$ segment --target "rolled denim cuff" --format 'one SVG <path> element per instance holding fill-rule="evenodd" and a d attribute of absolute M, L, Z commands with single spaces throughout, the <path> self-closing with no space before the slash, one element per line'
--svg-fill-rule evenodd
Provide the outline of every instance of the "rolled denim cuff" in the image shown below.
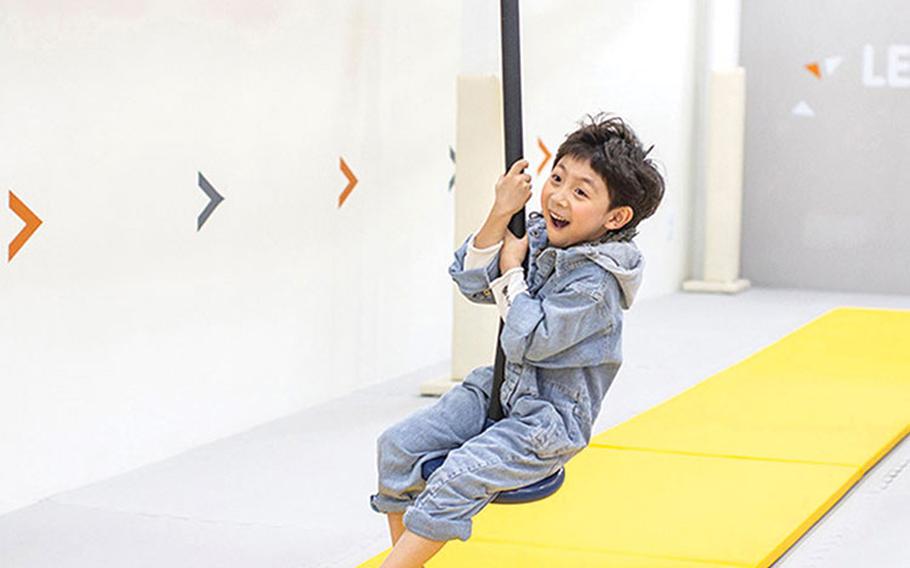
<path fill-rule="evenodd" d="M 412 503 L 412 501 L 408 501 L 395 499 L 379 494 L 370 495 L 370 507 L 376 512 L 385 514 L 392 513 L 403 513 Z"/>
<path fill-rule="evenodd" d="M 472 525 L 471 520 L 457 521 L 434 518 L 428 514 L 412 506 L 408 508 L 403 518 L 403 522 L 406 528 L 417 535 L 430 540 L 443 542 L 457 538 L 463 541 L 467 541 L 471 535 Z"/>
<path fill-rule="evenodd" d="M 469 243 L 473 238 L 472 234 L 455 252 L 453 261 L 449 268 L 449 273 L 463 295 L 472 302 L 493 304 L 494 300 L 490 288 L 490 283 L 500 276 L 500 272 L 498 258 L 491 260 L 483 267 L 465 270 L 464 263 Z"/>

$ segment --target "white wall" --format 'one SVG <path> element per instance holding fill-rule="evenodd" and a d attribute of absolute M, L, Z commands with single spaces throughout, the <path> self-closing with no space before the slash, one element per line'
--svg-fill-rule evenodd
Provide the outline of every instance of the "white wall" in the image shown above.
<path fill-rule="evenodd" d="M 450 356 L 452 200 L 448 148 L 454 141 L 454 82 L 458 69 L 489 65 L 460 46 L 462 29 L 480 14 L 457 2 L 377 1 L 235 3 L 189 2 L 62 4 L 6 1 L 0 27 L 0 124 L 0 191 L 14 190 L 45 222 L 12 262 L 0 266 L 0 511 L 141 465 L 368 385 L 409 373 L 445 374 Z M 685 275 L 693 95 L 693 0 L 522 2 L 526 153 L 535 169 L 542 156 L 535 142 L 539 135 L 553 151 L 585 113 L 608 109 L 625 117 L 666 168 L 668 192 L 658 214 L 644 223 L 639 241 L 648 261 L 642 298 L 675 291 Z M 195 220 L 208 201 L 195 183 L 198 170 L 227 198 L 198 233 Z M 336 201 L 346 182 L 337 167 L 342 155 L 361 181 L 340 210 Z M 0 235 L 9 243 L 22 225 L 6 207 L 0 214 Z M 477 43 L 498 47 L 497 26 L 477 26 Z"/>
<path fill-rule="evenodd" d="M 664 200 L 655 215 L 641 223 L 638 241 L 647 263 L 640 299 L 677 291 L 688 270 L 691 135 L 694 88 L 694 47 L 695 17 L 693 0 L 577 0 L 569 3 L 552 0 L 522 4 L 525 137 L 525 152 L 535 169 L 544 156 L 536 142 L 538 135 L 554 154 L 559 144 L 585 114 L 606 111 L 618 114 L 631 125 L 646 146 L 656 145 L 652 154 L 661 165 L 667 185 Z M 539 192 L 552 161 L 535 183 L 534 209 L 539 209 Z"/>
<path fill-rule="evenodd" d="M 554 155 L 559 145 L 585 115 L 604 111 L 618 114 L 631 124 L 646 146 L 656 145 L 652 154 L 661 166 L 667 182 L 666 196 L 657 213 L 641 225 L 638 241 L 648 263 L 639 298 L 647 298 L 676 291 L 688 270 L 692 189 L 693 115 L 695 104 L 695 67 L 696 21 L 695 0 L 678 1 L 662 0 L 575 0 L 571 2 L 537 0 L 521 3 L 524 136 L 525 155 L 532 164 L 534 196 L 527 209 L 540 210 L 539 193 L 552 165 L 552 158 L 538 177 L 535 172 L 545 156 L 537 144 L 538 136 Z M 487 58 L 490 48 L 499 50 L 498 28 L 491 28 L 487 22 L 498 17 L 498 2 L 464 0 L 462 67 L 465 73 L 499 73 L 501 63 L 497 52 Z"/>
<path fill-rule="evenodd" d="M 707 22 L 706 20 L 707 68 L 711 70 L 728 70 L 739 66 L 740 38 L 741 0 L 702 0 L 707 2 L 706 11 Z"/>
<path fill-rule="evenodd" d="M 424 369 L 445 372 L 451 338 L 451 283 L 446 271 L 451 255 L 450 145 L 454 144 L 455 77 L 459 60 L 459 5 L 418 1 L 268 2 L 35 3 L 6 1 L 0 27 L 0 125 L 0 188 L 4 205 L 11 189 L 45 222 L 13 260 L 0 265 L 0 508 L 11 509 L 49 494 L 123 471 L 373 383 Z M 197 185 L 198 170 L 226 197 L 198 233 L 195 220 L 208 201 Z M 336 202 L 346 182 L 338 167 L 342 155 L 361 181 L 340 210 Z M 22 223 L 4 206 L 0 234 L 6 244 L 18 233 Z"/>

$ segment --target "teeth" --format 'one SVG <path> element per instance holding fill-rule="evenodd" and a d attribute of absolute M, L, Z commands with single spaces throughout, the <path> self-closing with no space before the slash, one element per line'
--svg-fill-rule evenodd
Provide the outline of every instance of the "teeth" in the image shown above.
<path fill-rule="evenodd" d="M 557 220 L 565 222 L 567 222 L 567 219 L 565 219 L 553 213 L 551 213 L 552 217 Z"/>

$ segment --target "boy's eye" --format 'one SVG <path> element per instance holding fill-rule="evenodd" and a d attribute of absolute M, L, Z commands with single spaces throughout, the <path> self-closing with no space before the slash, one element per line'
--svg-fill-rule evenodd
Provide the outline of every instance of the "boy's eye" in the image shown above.
<path fill-rule="evenodd" d="M 553 174 L 552 177 L 553 180 L 557 182 L 561 181 L 559 176 L 557 175 L 559 174 Z"/>
<path fill-rule="evenodd" d="M 577 189 L 577 190 L 581 196 L 582 196 L 586 197 L 587 195 L 582 189 L 578 188 Z"/>

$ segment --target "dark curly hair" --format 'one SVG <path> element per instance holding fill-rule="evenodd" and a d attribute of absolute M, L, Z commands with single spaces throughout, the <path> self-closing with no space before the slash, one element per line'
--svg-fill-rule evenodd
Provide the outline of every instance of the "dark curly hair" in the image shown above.
<path fill-rule="evenodd" d="M 664 194 L 664 180 L 652 160 L 647 157 L 653 146 L 646 151 L 632 129 L 618 116 L 602 113 L 595 116 L 587 115 L 589 123 L 579 122 L 580 128 L 570 134 L 559 147 L 554 162 L 554 167 L 567 155 L 590 163 L 590 167 L 603 179 L 607 187 L 612 209 L 621 206 L 629 206 L 633 211 L 633 219 L 622 229 L 632 229 L 655 212 Z"/>

